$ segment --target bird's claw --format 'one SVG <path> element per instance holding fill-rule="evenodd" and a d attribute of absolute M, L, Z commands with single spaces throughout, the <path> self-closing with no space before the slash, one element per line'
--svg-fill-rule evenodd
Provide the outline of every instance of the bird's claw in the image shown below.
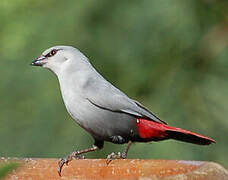
<path fill-rule="evenodd" d="M 63 158 L 59 160 L 58 165 L 59 166 L 58 169 L 58 173 L 61 178 L 61 175 L 62 169 L 65 164 L 68 166 L 69 162 L 73 160 L 73 158 L 78 159 L 84 159 L 86 158 L 82 155 L 78 155 L 78 152 L 75 152 L 73 153 L 68 156 L 66 157 L 68 158 Z"/>
<path fill-rule="evenodd" d="M 64 164 L 68 165 L 69 160 L 66 159 L 68 158 L 63 158 L 59 160 L 58 165 L 59 166 L 58 169 L 58 173 L 61 178 L 61 172 L 64 165 Z"/>
<path fill-rule="evenodd" d="M 107 156 L 106 161 L 107 166 L 112 160 L 117 159 L 126 159 L 126 157 L 127 157 L 125 152 L 121 153 L 119 152 L 116 154 L 113 152 Z"/>

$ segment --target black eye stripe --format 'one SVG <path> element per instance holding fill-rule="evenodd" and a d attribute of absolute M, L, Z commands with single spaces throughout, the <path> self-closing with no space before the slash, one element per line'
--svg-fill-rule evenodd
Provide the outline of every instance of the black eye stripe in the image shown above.
<path fill-rule="evenodd" d="M 57 53 L 58 49 L 52 49 L 49 53 L 44 56 L 47 57 L 51 57 L 55 55 Z"/>

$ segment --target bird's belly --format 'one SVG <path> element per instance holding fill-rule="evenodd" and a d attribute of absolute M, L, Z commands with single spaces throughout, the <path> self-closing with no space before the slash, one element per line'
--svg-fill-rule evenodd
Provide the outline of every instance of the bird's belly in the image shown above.
<path fill-rule="evenodd" d="M 67 109 L 69 113 L 76 122 L 82 127 L 86 130 L 95 138 L 99 140 L 102 140 L 111 141 L 110 137 L 116 136 L 120 136 L 124 138 L 124 139 L 128 139 L 132 136 L 136 136 L 137 130 L 136 131 L 136 126 L 135 124 L 136 118 L 127 114 L 123 113 L 115 112 L 100 108 L 90 103 L 90 102 L 86 100 L 84 101 L 74 101 L 74 106 L 66 104 Z M 72 109 L 71 107 L 76 107 Z"/>

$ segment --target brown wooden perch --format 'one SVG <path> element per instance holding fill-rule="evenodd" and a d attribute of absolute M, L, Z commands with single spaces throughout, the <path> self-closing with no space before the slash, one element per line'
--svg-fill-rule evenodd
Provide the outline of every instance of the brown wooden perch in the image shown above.
<path fill-rule="evenodd" d="M 120 160 L 116 160 L 112 161 L 109 165 L 106 164 L 106 160 L 100 159 L 93 159 L 73 160 L 69 165 L 63 168 L 62 177 L 59 177 L 57 171 L 58 163 L 58 159 L 35 159 L 31 158 L 25 159 L 8 158 L 10 159 L 0 158 L 0 164 L 10 162 L 17 162 L 21 164 L 19 168 L 10 173 L 5 179 L 21 179 L 25 180 L 30 179 L 40 180 L 67 179 L 97 179 L 101 180 L 108 179 L 135 179 L 150 180 L 148 179 L 157 180 L 171 180 L 175 179 L 176 180 L 221 180 L 228 180 L 228 171 L 220 165 L 216 163 L 212 162 L 171 160 L 142 160 L 134 159 Z"/>

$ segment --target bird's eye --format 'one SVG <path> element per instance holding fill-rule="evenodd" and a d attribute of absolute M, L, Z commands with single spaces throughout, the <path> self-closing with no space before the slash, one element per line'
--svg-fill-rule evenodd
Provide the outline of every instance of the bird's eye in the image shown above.
<path fill-rule="evenodd" d="M 51 50 L 46 56 L 46 57 L 50 57 L 55 55 L 57 52 L 57 50 L 55 49 Z"/>

